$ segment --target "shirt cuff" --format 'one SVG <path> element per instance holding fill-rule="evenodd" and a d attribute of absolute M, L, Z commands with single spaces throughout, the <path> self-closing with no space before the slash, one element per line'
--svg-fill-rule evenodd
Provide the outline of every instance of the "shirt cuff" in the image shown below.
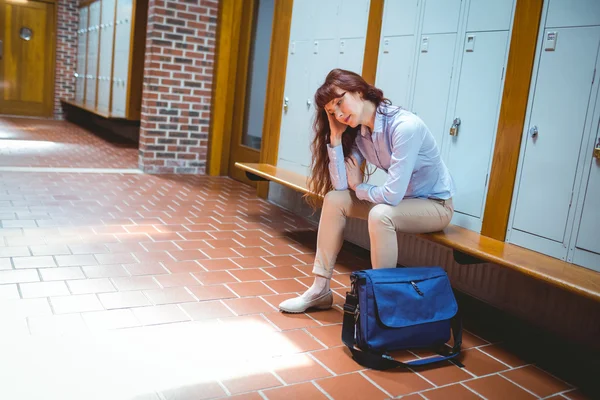
<path fill-rule="evenodd" d="M 333 163 L 339 159 L 344 159 L 343 151 L 343 147 L 341 144 L 337 146 L 332 147 L 330 144 L 327 144 L 327 148 L 330 159 Z"/>
<path fill-rule="evenodd" d="M 357 197 L 357 198 L 361 200 L 372 201 L 369 195 L 369 191 L 371 187 L 373 187 L 374 186 L 366 183 L 362 183 L 358 185 L 357 184 L 355 192 Z"/>

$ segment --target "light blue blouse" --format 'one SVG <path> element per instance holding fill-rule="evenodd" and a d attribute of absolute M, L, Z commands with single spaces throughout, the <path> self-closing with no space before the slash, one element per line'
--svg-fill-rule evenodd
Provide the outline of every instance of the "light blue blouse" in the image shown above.
<path fill-rule="evenodd" d="M 393 106 L 381 106 L 376 114 L 373 133 L 364 124 L 356 138 L 353 154 L 360 164 L 364 159 L 387 172 L 387 178 L 383 186 L 376 186 L 366 183 L 359 184 L 356 188 L 356 194 L 359 199 L 378 204 L 398 205 L 403 198 L 433 198 L 447 200 L 455 195 L 455 186 L 450 173 L 442 159 L 435 139 L 423 121 L 416 115 L 406 110 Z M 328 152 L 330 160 L 329 169 L 333 185 L 336 190 L 348 190 L 347 174 L 341 145 L 332 147 L 328 144 Z"/>

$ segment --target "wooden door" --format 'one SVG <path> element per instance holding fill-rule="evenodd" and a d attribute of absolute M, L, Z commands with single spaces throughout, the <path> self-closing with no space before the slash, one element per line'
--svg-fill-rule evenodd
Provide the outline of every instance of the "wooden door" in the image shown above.
<path fill-rule="evenodd" d="M 262 135 L 264 123 L 264 110 L 270 50 L 271 29 L 273 17 L 274 0 L 243 1 L 240 25 L 239 51 L 237 60 L 235 92 L 233 96 L 233 106 L 228 174 L 233 178 L 252 185 L 256 187 L 256 183 L 248 180 L 244 172 L 234 167 L 235 162 L 258 163 L 262 144 Z"/>
<path fill-rule="evenodd" d="M 0 0 L 0 114 L 36 116 L 51 116 L 53 107 L 54 71 L 55 15 L 54 4 L 32 1 Z"/>

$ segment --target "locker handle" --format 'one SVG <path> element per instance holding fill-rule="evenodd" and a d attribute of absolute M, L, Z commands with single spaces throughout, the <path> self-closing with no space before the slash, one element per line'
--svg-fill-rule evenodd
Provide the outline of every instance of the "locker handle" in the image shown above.
<path fill-rule="evenodd" d="M 284 102 L 284 110 L 287 111 L 289 106 L 289 98 L 285 97 Z"/>
<path fill-rule="evenodd" d="M 458 117 L 456 117 L 453 121 L 453 123 L 450 129 L 450 130 L 449 134 L 452 136 L 457 136 L 458 134 L 458 129 L 461 123 L 461 119 Z"/>
<path fill-rule="evenodd" d="M 597 144 L 593 151 L 593 157 L 597 159 L 598 160 L 600 160 L 600 139 L 599 139 Z"/>
<path fill-rule="evenodd" d="M 538 132 L 538 127 L 535 125 L 531 127 L 529 131 L 530 135 L 531 138 L 533 139 L 537 138 L 539 131 Z"/>

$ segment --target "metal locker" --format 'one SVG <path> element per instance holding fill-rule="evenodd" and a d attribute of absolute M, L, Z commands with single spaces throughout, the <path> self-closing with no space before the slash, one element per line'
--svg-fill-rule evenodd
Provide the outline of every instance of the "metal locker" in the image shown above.
<path fill-rule="evenodd" d="M 411 108 L 408 104 L 412 70 L 413 66 L 414 42 L 414 35 L 406 36 L 384 37 L 380 46 L 379 57 L 377 67 L 376 83 L 375 85 L 383 90 L 385 97 L 389 98 L 394 105 L 402 106 L 406 108 Z"/>
<path fill-rule="evenodd" d="M 132 0 L 118 0 L 117 5 L 117 11 L 115 19 L 115 38 L 113 68 L 112 93 L 112 106 L 111 115 L 117 117 L 125 117 L 126 113 L 128 74 L 130 57 L 132 5 Z"/>
<path fill-rule="evenodd" d="M 390 36 L 413 35 L 416 33 L 418 15 L 419 11 L 419 0 L 386 0 L 384 3 L 384 12 L 383 16 L 381 36 Z"/>
<path fill-rule="evenodd" d="M 527 136 L 524 136 L 524 152 L 514 207 L 511 240 L 517 243 L 512 237 L 517 230 L 558 243 L 558 248 L 562 250 L 569 217 L 579 154 L 583 136 L 600 38 L 600 27 L 577 27 L 579 28 L 545 29 L 527 129 Z"/>
<path fill-rule="evenodd" d="M 365 47 L 365 38 L 342 38 L 339 42 L 338 59 L 337 66 L 340 68 L 352 71 L 362 75 L 363 62 Z"/>
<path fill-rule="evenodd" d="M 456 195 L 454 199 L 455 211 L 476 218 L 481 218 L 486 190 L 486 180 L 491 160 L 501 96 L 503 68 L 505 64 L 509 32 L 505 31 L 466 33 L 459 78 L 459 86 L 452 118 L 446 125 L 446 135 L 453 135 L 448 141 L 446 161 L 456 183 Z M 455 121 L 459 123 L 457 131 L 451 130 L 450 124 Z M 461 215 L 455 215 L 459 220 Z M 480 229 L 480 223 L 476 229 Z"/>
<path fill-rule="evenodd" d="M 316 0 L 307 0 L 303 1 L 297 1 L 293 2 L 292 17 L 290 32 L 290 43 L 293 41 L 301 41 L 310 40 L 313 36 L 313 26 L 310 22 L 312 17 L 313 10 L 316 5 Z"/>
<path fill-rule="evenodd" d="M 340 4 L 340 0 L 329 0 L 325 1 L 319 0 L 302 1 L 304 7 L 311 3 L 312 3 L 310 20 L 304 22 L 310 29 L 310 38 L 317 39 L 332 39 L 337 36 L 338 24 L 347 24 L 352 25 L 353 21 L 340 21 L 337 17 Z"/>
<path fill-rule="evenodd" d="M 446 33 L 453 33 L 457 32 L 461 6 L 461 0 L 426 0 L 423 21 L 422 34 Z"/>
<path fill-rule="evenodd" d="M 98 1 L 89 5 L 89 21 L 87 55 L 86 78 L 87 83 L 85 93 L 85 105 L 91 108 L 95 108 L 96 104 L 96 92 L 98 65 L 98 45 L 99 35 L 100 13 L 100 2 Z"/>
<path fill-rule="evenodd" d="M 492 1 L 486 0 L 470 0 L 468 15 L 467 32 L 478 31 L 510 30 L 512 18 L 512 10 L 516 0 L 496 0 Z"/>
<path fill-rule="evenodd" d="M 443 144 L 443 140 L 447 138 L 445 124 L 452 74 L 452 70 L 457 34 L 446 34 L 423 35 L 419 44 L 418 66 L 414 93 L 412 110 L 422 118 L 432 133 L 441 150 Z"/>
<path fill-rule="evenodd" d="M 115 0 L 102 0 L 101 12 L 100 35 L 100 47 L 98 69 L 99 82 L 98 83 L 98 102 L 97 107 L 98 111 L 105 113 L 109 112 L 110 95 L 112 64 L 113 36 L 114 32 Z"/>
<path fill-rule="evenodd" d="M 76 74 L 76 84 L 75 101 L 78 103 L 83 103 L 85 91 L 86 71 L 86 64 L 87 26 L 89 7 L 88 6 L 80 8 L 78 36 L 77 61 Z"/>
<path fill-rule="evenodd" d="M 600 1 L 596 0 L 551 0 L 548 6 L 548 11 L 545 28 L 560 27 L 572 27 L 579 26 L 600 25 Z"/>
<path fill-rule="evenodd" d="M 337 23 L 338 29 L 337 37 L 344 38 L 351 38 L 364 37 L 367 28 L 370 0 L 341 0 L 337 17 L 338 25 Z"/>
<path fill-rule="evenodd" d="M 286 77 L 279 144 L 278 158 L 293 162 L 297 164 L 306 164 L 299 152 L 300 143 L 306 143 L 312 131 L 311 123 L 312 107 L 307 107 L 307 99 L 315 95 L 309 91 L 309 70 L 311 60 L 312 42 L 306 41 L 292 41 L 290 45 L 287 64 Z"/>

